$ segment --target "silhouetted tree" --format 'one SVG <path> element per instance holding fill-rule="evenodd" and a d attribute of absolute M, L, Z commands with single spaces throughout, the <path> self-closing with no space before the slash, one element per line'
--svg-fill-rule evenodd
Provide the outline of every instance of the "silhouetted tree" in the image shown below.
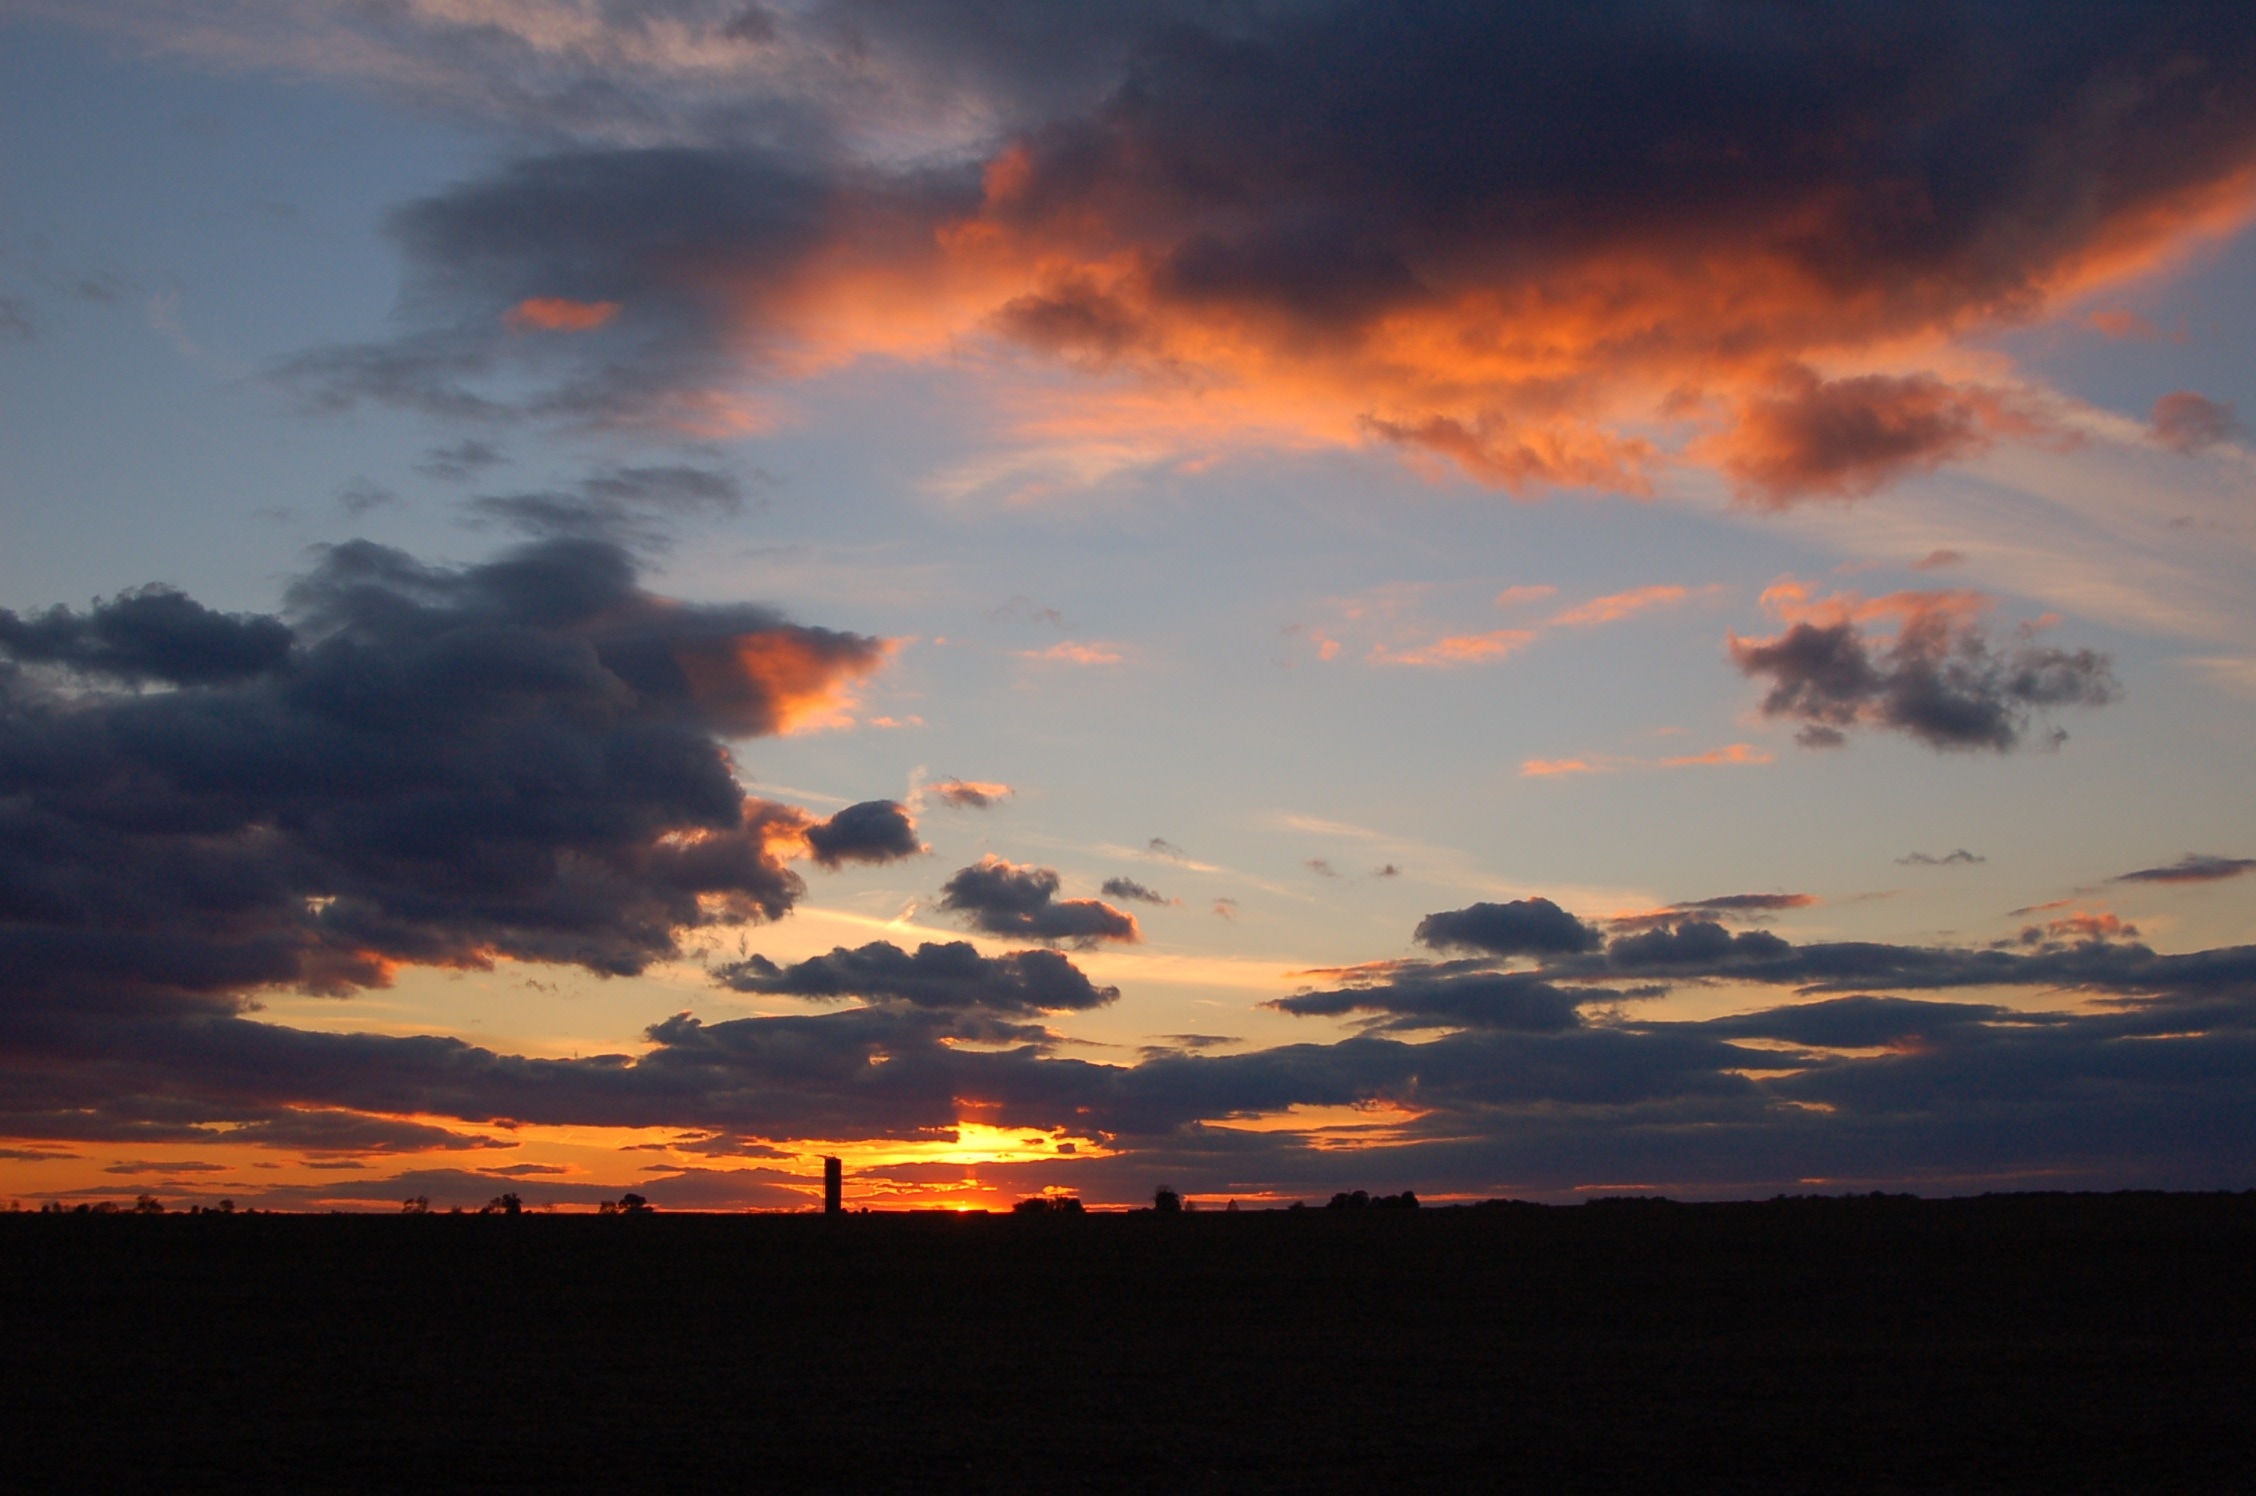
<path fill-rule="evenodd" d="M 1162 1186 L 1155 1193 L 1153 1200 L 1153 1210 L 1158 1213 L 1180 1213 L 1183 1208 L 1183 1200 L 1181 1195 L 1170 1187 Z"/>
<path fill-rule="evenodd" d="M 221 1198 L 214 1208 L 218 1214 L 233 1214 L 236 1209 L 235 1202 L 230 1198 Z"/>
<path fill-rule="evenodd" d="M 142 1194 L 137 1197 L 133 1209 L 134 1214 L 165 1214 L 165 1207 L 159 1198 L 150 1194 Z"/>
<path fill-rule="evenodd" d="M 430 1203 L 427 1196 L 418 1195 L 404 1200 L 401 1213 L 409 1215 L 422 1215 L 430 1213 Z"/>
<path fill-rule="evenodd" d="M 1045 1195 L 1022 1199 L 1013 1206 L 1014 1214 L 1026 1215 L 1053 1214 L 1080 1215 L 1084 1213 L 1084 1204 L 1078 1197 Z"/>
<path fill-rule="evenodd" d="M 522 1201 L 515 1192 L 508 1192 L 492 1198 L 479 1212 L 486 1215 L 498 1214 L 517 1217 L 522 1211 Z"/>
<path fill-rule="evenodd" d="M 609 1201 L 601 1202 L 598 1208 L 598 1214 L 641 1214 L 652 1213 L 653 1209 L 644 1197 L 637 1193 L 629 1192 L 616 1202 Z"/>

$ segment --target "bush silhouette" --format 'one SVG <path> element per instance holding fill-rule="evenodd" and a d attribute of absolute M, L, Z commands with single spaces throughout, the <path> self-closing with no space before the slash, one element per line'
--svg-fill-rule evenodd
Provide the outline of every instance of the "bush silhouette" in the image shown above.
<path fill-rule="evenodd" d="M 1158 1213 L 1180 1213 L 1183 1208 L 1183 1198 L 1179 1193 L 1167 1186 L 1162 1186 L 1154 1193 L 1152 1209 Z"/>

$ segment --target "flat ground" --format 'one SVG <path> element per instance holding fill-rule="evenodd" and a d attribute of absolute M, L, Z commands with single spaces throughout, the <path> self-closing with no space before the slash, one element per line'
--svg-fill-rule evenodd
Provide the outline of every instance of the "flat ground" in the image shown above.
<path fill-rule="evenodd" d="M 37 1488 L 228 1483 L 246 1488 L 1161 1490 L 2236 1490 L 2256 1481 L 2256 1195 L 1880 1199 L 1056 1218 L 885 1216 L 422 1217 L 0 1216 L 0 1293 L 11 1371 L 3 1468 Z"/>

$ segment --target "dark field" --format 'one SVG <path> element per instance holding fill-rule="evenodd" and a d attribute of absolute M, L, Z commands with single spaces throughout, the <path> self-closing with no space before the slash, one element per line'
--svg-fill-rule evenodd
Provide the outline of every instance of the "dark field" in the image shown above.
<path fill-rule="evenodd" d="M 1840 1200 L 1056 1218 L 879 1216 L 0 1217 L 11 1386 L 5 1468 L 27 1488 L 225 1484 L 263 1488 L 1203 1490 L 2249 1490 L 2256 1406 L 2256 1195 Z"/>

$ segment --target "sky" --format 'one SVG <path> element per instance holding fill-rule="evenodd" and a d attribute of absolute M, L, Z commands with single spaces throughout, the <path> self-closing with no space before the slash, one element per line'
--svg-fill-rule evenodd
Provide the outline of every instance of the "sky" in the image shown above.
<path fill-rule="evenodd" d="M 2236 412 L 2256 409 L 2256 15 L 2226 4 L 1470 4 L 1148 0 L 0 0 L 0 1199 L 398 1210 L 401 1203 L 807 1209 L 834 1154 L 855 1208 L 1003 1207 L 1035 1193 L 1270 1206 L 1358 1188 L 1440 1200 L 2256 1186 L 2256 447 Z"/>

